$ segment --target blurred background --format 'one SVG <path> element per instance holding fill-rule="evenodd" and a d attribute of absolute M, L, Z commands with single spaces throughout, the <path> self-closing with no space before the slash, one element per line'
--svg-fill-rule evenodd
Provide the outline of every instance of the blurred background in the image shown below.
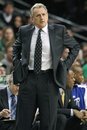
<path fill-rule="evenodd" d="M 67 31 L 69 35 L 74 37 L 79 43 L 81 47 L 78 56 L 76 60 L 76 62 L 78 61 L 81 66 L 83 70 L 83 74 L 86 82 L 87 80 L 87 0 L 29 0 L 0 0 L 0 75 L 3 75 L 3 78 L 0 79 L 0 82 L 3 83 L 3 82 L 6 83 L 5 79 L 5 75 L 7 75 L 11 73 L 13 69 L 12 58 L 12 53 L 13 49 L 12 46 L 16 39 L 18 30 L 21 25 L 30 24 L 31 22 L 29 14 L 29 9 L 30 11 L 31 6 L 38 2 L 45 4 L 47 6 L 49 14 L 49 23 L 56 23 L 65 25 L 67 27 Z M 68 49 L 65 49 L 63 55 L 64 56 L 63 59 L 68 55 L 69 51 Z"/>

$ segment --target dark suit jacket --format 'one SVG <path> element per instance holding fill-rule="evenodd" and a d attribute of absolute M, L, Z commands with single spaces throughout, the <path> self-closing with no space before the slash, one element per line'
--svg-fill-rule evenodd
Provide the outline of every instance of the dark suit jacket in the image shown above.
<path fill-rule="evenodd" d="M 60 94 L 58 94 L 58 112 L 57 110 L 58 114 L 63 114 L 67 116 L 71 116 L 71 109 L 75 109 L 80 110 L 78 107 L 78 105 L 77 107 L 73 99 L 71 94 L 71 90 L 70 89 L 66 89 L 65 92 L 65 97 L 64 106 L 62 103 Z"/>
<path fill-rule="evenodd" d="M 65 26 L 59 25 L 53 24 L 55 25 L 48 25 L 49 34 L 50 42 L 52 57 L 52 61 L 53 67 L 54 77 L 56 84 L 60 87 L 65 88 L 66 82 L 66 78 L 67 68 L 68 70 L 71 66 L 78 53 L 79 49 L 79 44 L 71 37 L 67 34 Z M 13 75 L 14 81 L 14 83 L 22 82 L 27 76 L 28 72 L 28 68 L 30 52 L 30 47 L 32 35 L 35 28 L 34 26 L 30 25 L 25 25 L 27 26 L 22 26 L 19 30 L 18 38 L 17 39 L 13 46 L 13 53 L 14 71 Z M 60 61 L 60 58 L 63 52 L 64 47 L 66 47 L 70 49 L 70 52 L 68 58 L 63 62 Z"/>
<path fill-rule="evenodd" d="M 3 88 L 5 89 L 1 89 L 0 92 L 0 111 L 1 111 L 6 108 L 7 109 L 9 109 L 8 102 L 8 101 L 7 88 Z"/>

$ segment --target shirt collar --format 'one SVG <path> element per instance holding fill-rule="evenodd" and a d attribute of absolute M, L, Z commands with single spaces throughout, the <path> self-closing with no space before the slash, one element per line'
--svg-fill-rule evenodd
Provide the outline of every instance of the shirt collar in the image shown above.
<path fill-rule="evenodd" d="M 7 85 L 7 91 L 9 99 L 10 98 L 12 94 L 12 93 Z"/>
<path fill-rule="evenodd" d="M 46 26 L 42 28 L 42 31 L 46 33 L 48 33 L 48 23 Z M 35 27 L 35 33 L 38 33 L 39 28 L 36 26 Z"/>

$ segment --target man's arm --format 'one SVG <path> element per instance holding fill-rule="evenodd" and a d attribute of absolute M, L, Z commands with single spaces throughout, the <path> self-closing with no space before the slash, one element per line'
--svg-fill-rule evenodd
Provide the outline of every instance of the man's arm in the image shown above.
<path fill-rule="evenodd" d="M 58 108 L 57 113 L 58 114 L 63 114 L 67 116 L 71 116 L 71 109 L 63 108 Z"/>
<path fill-rule="evenodd" d="M 22 47 L 21 36 L 21 27 L 18 32 L 18 35 L 16 40 L 13 46 L 13 63 L 14 65 L 15 61 L 17 61 L 21 59 L 21 51 Z"/>
<path fill-rule="evenodd" d="M 66 29 L 64 26 L 64 46 L 68 48 L 69 48 L 70 51 L 68 56 L 66 60 L 64 61 L 66 65 L 67 69 L 69 69 L 77 56 L 80 48 L 80 46 L 73 37 L 69 36 L 69 34 L 68 34 Z"/>
<path fill-rule="evenodd" d="M 76 109 L 72 109 L 64 108 L 58 108 L 57 113 L 58 114 L 63 114 L 67 116 L 75 116 L 80 119 L 83 119 L 84 115 L 83 113 Z"/>

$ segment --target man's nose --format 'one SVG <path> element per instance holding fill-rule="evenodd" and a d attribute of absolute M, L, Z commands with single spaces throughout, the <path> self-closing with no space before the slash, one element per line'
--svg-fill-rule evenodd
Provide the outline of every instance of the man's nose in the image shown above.
<path fill-rule="evenodd" d="M 43 15 L 41 15 L 41 19 L 43 19 Z"/>

